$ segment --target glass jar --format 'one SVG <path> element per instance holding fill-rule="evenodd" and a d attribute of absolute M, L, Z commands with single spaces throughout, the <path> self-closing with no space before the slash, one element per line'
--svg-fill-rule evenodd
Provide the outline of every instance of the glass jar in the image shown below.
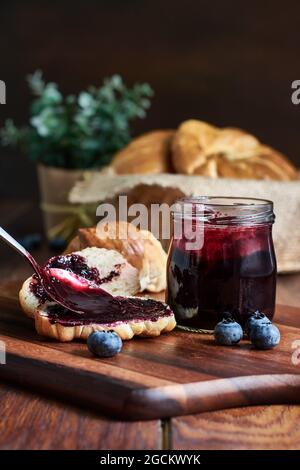
<path fill-rule="evenodd" d="M 243 325 L 251 313 L 257 310 L 264 312 L 270 319 L 274 316 L 276 285 L 276 261 L 272 237 L 272 226 L 275 218 L 271 201 L 257 199 L 224 197 L 198 197 L 179 199 L 173 211 L 173 236 L 169 251 L 167 273 L 167 301 L 173 310 L 179 325 L 199 329 L 212 330 L 225 315 L 230 314 Z"/>

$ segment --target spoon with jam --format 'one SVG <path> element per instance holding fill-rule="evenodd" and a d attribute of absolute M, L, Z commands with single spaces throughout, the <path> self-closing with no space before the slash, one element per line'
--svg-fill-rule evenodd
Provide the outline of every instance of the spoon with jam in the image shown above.
<path fill-rule="evenodd" d="M 100 287 L 94 282 L 83 278 L 72 272 L 59 268 L 41 267 L 30 253 L 16 240 L 2 228 L 0 226 L 0 236 L 7 244 L 13 248 L 28 261 L 36 273 L 44 290 L 51 299 L 60 305 L 67 309 L 80 314 L 103 312 L 106 307 L 118 304 L 118 300 L 105 290 Z"/>

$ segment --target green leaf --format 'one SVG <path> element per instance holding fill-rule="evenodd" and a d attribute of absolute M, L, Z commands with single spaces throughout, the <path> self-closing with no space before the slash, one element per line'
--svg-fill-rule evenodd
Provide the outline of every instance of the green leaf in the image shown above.
<path fill-rule="evenodd" d="M 88 108 L 92 107 L 95 105 L 95 101 L 93 95 L 87 92 L 81 92 L 79 95 L 78 99 L 78 103 L 80 107 L 85 109 Z"/>
<path fill-rule="evenodd" d="M 45 84 L 42 78 L 42 74 L 41 70 L 36 70 L 32 75 L 28 75 L 27 77 L 27 81 L 32 93 L 37 96 L 41 96 L 43 92 L 45 87 Z"/>
<path fill-rule="evenodd" d="M 0 132 L 3 145 L 17 146 L 25 150 L 32 161 L 41 162 L 47 165 L 68 168 L 84 168 L 100 167 L 109 163 L 115 153 L 127 144 L 131 138 L 131 122 L 136 119 L 146 117 L 146 111 L 150 106 L 153 92 L 149 84 L 136 84 L 131 88 L 127 88 L 123 81 L 121 76 L 116 74 L 111 77 L 105 79 L 100 87 L 91 86 L 86 90 L 80 92 L 78 96 L 71 95 L 64 97 L 55 83 L 45 83 L 41 71 L 37 71 L 28 77 L 29 88 L 35 97 L 30 108 L 29 126 L 18 128 L 10 119 L 6 122 L 4 127 Z"/>

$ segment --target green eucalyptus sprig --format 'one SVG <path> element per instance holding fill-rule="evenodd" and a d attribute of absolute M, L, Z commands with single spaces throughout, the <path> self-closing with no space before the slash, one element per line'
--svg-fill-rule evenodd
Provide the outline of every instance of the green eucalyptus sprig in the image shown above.
<path fill-rule="evenodd" d="M 12 120 L 7 120 L 0 132 L 3 145 L 18 147 L 25 151 L 34 162 L 39 162 L 48 166 L 72 169 L 84 169 L 101 167 L 109 163 L 114 153 L 124 147 L 131 139 L 130 123 L 137 118 L 145 118 L 146 110 L 150 107 L 153 91 L 147 83 L 136 84 L 131 88 L 127 88 L 122 79 L 118 74 L 104 80 L 101 87 L 90 87 L 77 96 L 71 95 L 64 97 L 55 83 L 45 83 L 41 71 L 37 71 L 28 77 L 28 82 L 31 92 L 35 97 L 30 108 L 30 121 L 29 126 L 17 127 Z"/>

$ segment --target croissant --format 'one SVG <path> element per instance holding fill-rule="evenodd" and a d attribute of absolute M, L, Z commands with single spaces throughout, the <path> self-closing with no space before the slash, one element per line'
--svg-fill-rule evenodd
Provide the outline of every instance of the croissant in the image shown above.
<path fill-rule="evenodd" d="M 204 122 L 195 120 L 190 120 L 182 123 L 178 129 L 172 141 L 172 162 L 177 173 L 207 176 L 213 178 L 223 177 L 234 178 L 286 180 L 294 180 L 299 178 L 297 170 L 284 155 L 268 146 L 262 144 L 252 135 L 242 130 L 234 128 L 219 129 Z"/>
<path fill-rule="evenodd" d="M 171 142 L 175 131 L 171 130 L 158 130 L 156 131 L 150 132 L 132 140 L 128 145 L 114 156 L 112 163 L 112 167 L 117 174 L 126 174 L 139 173 L 143 174 L 147 173 L 151 174 L 168 172 L 172 172 L 171 157 Z"/>

